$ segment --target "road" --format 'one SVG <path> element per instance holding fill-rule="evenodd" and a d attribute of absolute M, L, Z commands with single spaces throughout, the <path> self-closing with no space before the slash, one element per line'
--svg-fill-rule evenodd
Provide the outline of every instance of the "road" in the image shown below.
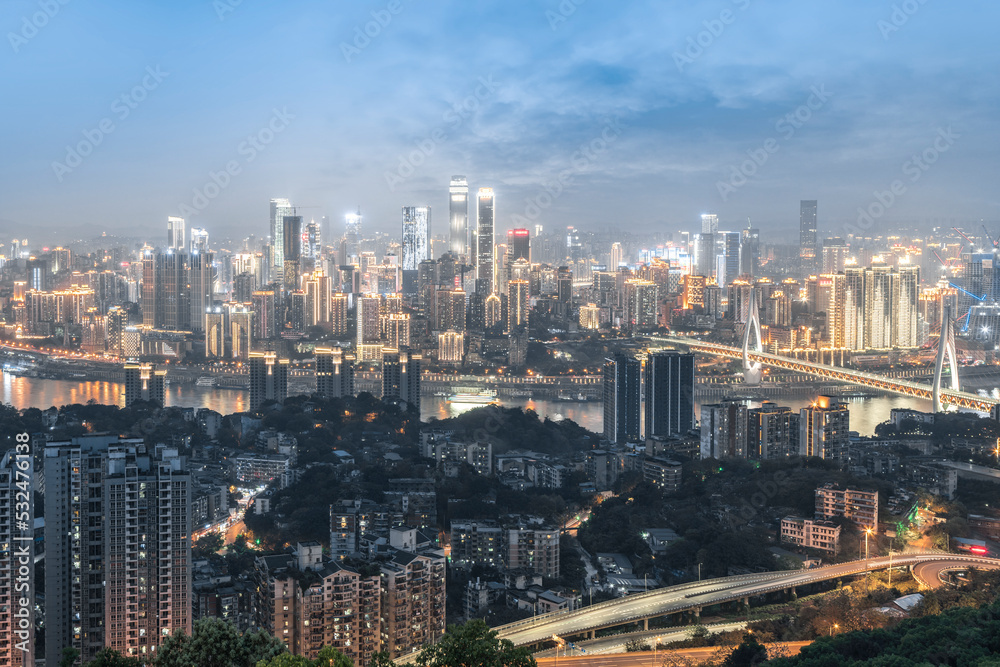
<path fill-rule="evenodd" d="M 963 569 L 968 566 L 960 566 L 956 567 L 956 564 L 944 562 L 932 562 L 917 565 L 913 567 L 913 576 L 921 585 L 930 588 L 938 588 L 946 584 L 941 577 L 946 572 L 958 569 Z M 984 564 L 980 566 L 983 569 L 1000 569 L 1000 564 Z"/>
<path fill-rule="evenodd" d="M 515 645 L 530 645 L 550 640 L 552 636 L 571 637 L 587 631 L 669 614 L 700 609 L 712 605 L 819 582 L 863 573 L 866 569 L 866 561 L 854 561 L 820 568 L 737 576 L 692 583 L 657 590 L 598 604 L 575 611 L 543 615 L 497 628 L 500 637 L 511 640 Z M 1000 567 L 1000 560 L 940 553 L 894 555 L 891 562 L 894 567 L 916 565 L 927 562 L 943 562 L 955 567 L 974 565 Z M 889 556 L 870 559 L 867 570 L 880 570 L 890 566 Z"/>
<path fill-rule="evenodd" d="M 668 656 L 676 658 L 684 658 L 694 664 L 710 659 L 721 647 L 706 647 L 693 649 L 684 649 L 665 652 L 644 652 L 588 656 L 574 656 L 536 659 L 537 664 L 541 667 L 557 667 L 561 665 L 568 667 L 660 667 Z M 783 647 L 789 656 L 798 654 L 802 648 L 812 642 L 788 642 L 775 645 Z"/>
<path fill-rule="evenodd" d="M 691 638 L 697 626 L 685 626 L 680 628 L 662 628 L 657 630 L 620 634 L 591 640 L 574 642 L 576 649 L 584 649 L 586 655 L 596 655 L 612 653 L 624 653 L 626 643 L 631 640 L 637 639 L 652 645 L 655 640 L 662 644 L 686 640 Z M 746 626 L 746 622 L 724 623 L 702 626 L 708 630 L 710 634 L 742 629 Z M 555 648 L 533 654 L 536 658 L 555 657 Z M 565 653 L 570 656 L 583 654 L 570 648 Z M 563 654 L 562 648 L 559 655 Z"/>

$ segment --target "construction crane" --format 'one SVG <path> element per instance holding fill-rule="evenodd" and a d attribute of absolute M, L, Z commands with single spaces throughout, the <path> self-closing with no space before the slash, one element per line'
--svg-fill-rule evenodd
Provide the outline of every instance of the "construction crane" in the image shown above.
<path fill-rule="evenodd" d="M 1000 249 L 1000 237 L 994 238 L 989 232 L 984 223 L 982 226 L 987 239 L 989 239 L 993 246 L 994 250 Z"/>

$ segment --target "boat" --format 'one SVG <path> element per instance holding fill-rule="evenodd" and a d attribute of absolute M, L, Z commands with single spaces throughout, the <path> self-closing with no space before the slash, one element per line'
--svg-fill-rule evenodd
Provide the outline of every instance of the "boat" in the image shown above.
<path fill-rule="evenodd" d="M 205 387 L 215 387 L 215 378 L 208 376 L 203 376 L 198 378 L 196 382 L 196 386 Z"/>
<path fill-rule="evenodd" d="M 494 404 L 499 404 L 499 400 L 495 391 L 484 390 L 476 393 L 463 392 L 450 395 L 447 400 L 449 403 L 485 405 Z"/>

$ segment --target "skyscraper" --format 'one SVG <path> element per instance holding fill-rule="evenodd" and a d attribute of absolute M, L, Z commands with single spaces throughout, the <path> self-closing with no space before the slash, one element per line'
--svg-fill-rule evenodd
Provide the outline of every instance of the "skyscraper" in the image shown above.
<path fill-rule="evenodd" d="M 420 388 L 422 364 L 422 356 L 408 351 L 388 348 L 383 352 L 383 401 L 397 400 L 405 404 L 405 408 L 420 411 Z"/>
<path fill-rule="evenodd" d="M 495 198 L 492 188 L 479 188 L 477 202 L 477 229 L 476 240 L 477 291 L 485 294 L 489 294 L 495 291 L 494 233 L 495 227 Z"/>
<path fill-rule="evenodd" d="M 469 186 L 465 176 L 457 175 L 452 177 L 450 184 L 450 200 L 449 204 L 450 222 L 450 229 L 449 250 L 458 257 L 469 257 Z"/>
<path fill-rule="evenodd" d="M 701 432 L 700 453 L 701 459 L 747 458 L 747 406 L 737 401 L 728 400 L 721 404 L 701 405 Z"/>
<path fill-rule="evenodd" d="M 640 433 L 640 380 L 641 368 L 638 360 L 624 353 L 618 352 L 604 360 L 603 377 L 604 437 L 611 442 L 621 444 L 638 441 Z"/>
<path fill-rule="evenodd" d="M 285 215 L 282 222 L 283 234 L 283 260 L 282 273 L 284 289 L 289 292 L 298 289 L 298 283 L 301 267 L 302 243 L 302 217 L 295 215 Z"/>
<path fill-rule="evenodd" d="M 849 412 L 847 406 L 834 397 L 820 396 L 811 406 L 800 409 L 799 429 L 799 455 L 804 456 L 811 456 L 829 459 L 846 460 L 848 455 L 849 437 Z"/>
<path fill-rule="evenodd" d="M 760 250 L 759 249 L 759 229 L 748 227 L 742 231 L 742 236 L 740 250 L 740 274 L 752 278 L 759 277 Z"/>
<path fill-rule="evenodd" d="M 717 234 L 719 230 L 718 216 L 714 214 L 703 214 L 701 217 L 702 226 L 701 230 L 702 234 Z"/>
<path fill-rule="evenodd" d="M 285 244 L 284 239 L 284 217 L 294 215 L 294 210 L 289 200 L 284 198 L 270 200 L 270 234 L 272 254 L 271 258 L 272 276 L 279 275 L 283 269 Z"/>
<path fill-rule="evenodd" d="M 76 648 L 85 664 L 104 646 L 148 662 L 166 636 L 179 630 L 191 634 L 191 582 L 190 477 L 177 450 L 159 445 L 151 452 L 141 438 L 127 439 L 105 435 L 88 435 L 45 444 L 45 544 L 46 660 L 51 667 L 59 662 L 63 648 Z"/>
<path fill-rule="evenodd" d="M 507 251 L 506 262 L 508 266 L 520 259 L 525 260 L 530 263 L 530 232 L 526 229 L 512 229 L 507 231 Z"/>
<path fill-rule="evenodd" d="M 289 359 L 279 359 L 274 351 L 256 351 L 250 353 L 248 362 L 250 381 L 250 410 L 258 410 L 263 403 L 270 401 L 281 403 L 287 398 L 287 387 L 289 363 Z"/>
<path fill-rule="evenodd" d="M 360 244 L 362 237 L 362 218 L 360 206 L 356 213 L 347 214 L 345 217 L 345 241 L 347 260 L 349 263 L 352 257 L 357 257 L 360 253 Z"/>
<path fill-rule="evenodd" d="M 345 355 L 340 347 L 334 348 L 316 348 L 315 352 L 316 356 L 317 393 L 328 398 L 341 398 L 354 395 L 354 375 L 353 356 Z"/>
<path fill-rule="evenodd" d="M 675 351 L 661 351 L 650 354 L 646 362 L 645 377 L 645 437 L 684 435 L 694 426 L 694 354 Z"/>
<path fill-rule="evenodd" d="M 411 271 L 415 276 L 420 262 L 430 259 L 430 245 L 431 209 L 428 205 L 418 207 L 402 207 L 402 261 L 401 268 L 404 272 Z"/>
<path fill-rule="evenodd" d="M 128 364 L 124 365 L 125 381 L 125 407 L 129 407 L 137 401 L 154 401 L 165 408 L 165 382 L 166 370 L 157 371 L 154 365 L 149 363 L 140 363 L 138 364 Z"/>
<path fill-rule="evenodd" d="M 189 249 L 186 244 L 185 224 L 185 220 L 179 217 L 169 216 L 167 223 L 167 234 L 168 238 L 167 243 L 168 248 L 177 252 L 185 252 Z"/>
<path fill-rule="evenodd" d="M 817 256 L 817 200 L 800 200 L 800 257 L 804 259 L 814 260 Z"/>

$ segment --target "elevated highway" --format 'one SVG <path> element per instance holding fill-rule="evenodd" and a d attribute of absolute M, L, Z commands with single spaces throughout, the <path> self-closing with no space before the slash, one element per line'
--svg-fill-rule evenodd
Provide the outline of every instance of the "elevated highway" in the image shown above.
<path fill-rule="evenodd" d="M 868 387 L 896 394 L 934 400 L 934 389 L 933 385 L 861 371 L 794 359 L 763 352 L 748 352 L 747 355 L 751 361 L 767 366 Z M 737 359 L 744 359 L 744 350 L 740 348 L 678 336 L 657 336 L 651 338 L 652 344 L 684 347 L 698 352 Z M 966 392 L 941 388 L 940 395 L 942 404 L 988 413 L 998 400 Z"/>
<path fill-rule="evenodd" d="M 495 628 L 501 638 L 507 639 L 520 646 L 538 644 L 550 639 L 553 634 L 563 637 L 582 635 L 592 636 L 596 630 L 637 622 L 647 625 L 650 618 L 685 612 L 699 613 L 705 607 L 782 591 L 791 591 L 800 586 L 862 574 L 891 567 L 916 566 L 934 564 L 941 570 L 976 566 L 991 569 L 1000 569 L 1000 559 L 994 559 L 942 553 L 917 553 L 880 557 L 812 569 L 774 572 L 728 577 L 664 588 L 595 605 L 571 612 L 558 612 Z"/>

